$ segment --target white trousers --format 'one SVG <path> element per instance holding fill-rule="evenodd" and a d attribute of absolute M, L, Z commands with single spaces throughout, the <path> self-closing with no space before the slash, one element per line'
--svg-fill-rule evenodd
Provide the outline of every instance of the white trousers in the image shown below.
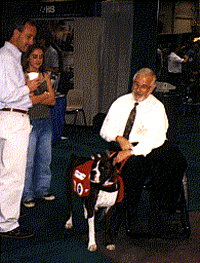
<path fill-rule="evenodd" d="M 29 141 L 29 135 L 32 128 L 30 124 L 29 116 L 26 114 L 24 114 L 13 112 L 0 111 L 0 232 L 5 232 L 10 231 L 14 229 L 19 226 L 18 220 L 20 215 L 20 209 L 21 201 L 24 185 L 28 143 Z"/>

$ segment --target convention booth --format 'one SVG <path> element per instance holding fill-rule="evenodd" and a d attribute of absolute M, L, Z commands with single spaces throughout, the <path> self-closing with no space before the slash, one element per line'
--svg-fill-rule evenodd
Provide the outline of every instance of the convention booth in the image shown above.
<path fill-rule="evenodd" d="M 113 101 L 118 97 L 130 91 L 132 84 L 133 75 L 142 67 L 149 67 L 155 70 L 156 66 L 157 34 L 157 2 L 127 1 L 105 1 L 105 2 L 89 4 L 83 4 L 71 2 L 45 2 L 38 4 L 32 3 L 9 3 L 10 12 L 29 15 L 36 20 L 39 26 L 51 33 L 52 37 L 52 45 L 57 49 L 61 62 L 60 86 L 56 86 L 56 105 L 51 110 L 53 129 L 53 143 L 58 142 L 62 135 L 64 123 L 70 123 L 71 119 L 66 116 L 67 96 L 69 89 L 81 90 L 83 94 L 83 107 L 86 117 L 87 125 L 92 125 L 94 117 L 99 113 L 106 113 Z M 161 93 L 160 98 L 167 101 L 169 114 L 173 115 L 172 106 L 172 100 L 166 99 L 165 94 Z M 77 118 L 77 124 L 83 125 L 84 121 L 81 116 Z M 53 76 L 52 81 L 56 81 L 56 76 Z M 191 175 L 189 179 L 194 177 L 191 171 Z M 26 11 L 31 9 L 31 13 Z M 179 107 L 175 109 L 179 112 Z M 194 207 L 197 206 L 195 202 Z"/>

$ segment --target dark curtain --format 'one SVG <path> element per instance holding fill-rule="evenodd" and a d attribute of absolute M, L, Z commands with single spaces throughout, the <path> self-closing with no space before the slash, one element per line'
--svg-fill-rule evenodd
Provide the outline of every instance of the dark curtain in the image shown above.
<path fill-rule="evenodd" d="M 156 61 L 157 39 L 157 21 L 158 1 L 149 1 L 134 0 L 134 7 L 133 30 L 133 40 L 132 49 L 131 68 L 129 84 L 129 91 L 131 90 L 132 84 L 132 80 L 134 75 L 139 69 L 144 67 L 148 67 L 155 71 L 156 69 Z"/>

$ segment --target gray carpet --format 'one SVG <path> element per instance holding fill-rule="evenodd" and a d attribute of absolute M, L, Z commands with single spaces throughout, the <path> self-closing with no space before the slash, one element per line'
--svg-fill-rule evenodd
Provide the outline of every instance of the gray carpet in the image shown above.
<path fill-rule="evenodd" d="M 28 227 L 37 234 L 31 240 L 15 240 L 3 239 L 1 245 L 1 262 L 5 263 L 32 262 L 50 263 L 65 262 L 74 262 L 78 263 L 87 262 L 112 262 L 127 263 L 131 262 L 150 263 L 175 263 L 190 262 L 199 263 L 200 218 L 200 201 L 199 193 L 200 159 L 199 126 L 199 115 L 191 113 L 185 116 L 179 115 L 176 118 L 176 123 L 171 131 L 171 137 L 179 146 L 185 155 L 188 162 L 188 167 L 187 171 L 189 194 L 189 203 L 190 217 L 192 229 L 191 237 L 188 239 L 169 240 L 159 239 L 143 239 L 135 240 L 127 237 L 124 230 L 124 226 L 121 227 L 119 235 L 116 242 L 116 251 L 112 252 L 106 250 L 104 246 L 104 221 L 97 222 L 96 228 L 97 232 L 98 251 L 94 253 L 90 253 L 87 249 L 87 222 L 84 220 L 82 206 L 79 200 L 75 198 L 74 202 L 76 223 L 74 229 L 70 231 L 65 230 L 64 225 L 66 221 L 66 212 L 67 206 L 65 176 L 65 172 L 67 168 L 70 155 L 74 153 L 80 156 L 89 156 L 95 152 L 102 152 L 107 148 L 107 144 L 94 132 L 92 127 L 76 127 L 66 126 L 63 133 L 68 139 L 59 142 L 53 146 L 52 167 L 52 178 L 51 187 L 52 191 L 56 196 L 56 200 L 50 203 L 42 202 L 38 202 L 35 208 L 24 210 L 28 215 L 20 220 L 22 225 Z M 148 213 L 148 203 L 145 196 L 141 204 L 141 210 Z"/>

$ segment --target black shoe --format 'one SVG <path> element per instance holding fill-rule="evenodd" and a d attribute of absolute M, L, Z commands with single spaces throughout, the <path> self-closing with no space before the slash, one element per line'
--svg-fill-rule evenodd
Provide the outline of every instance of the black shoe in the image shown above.
<path fill-rule="evenodd" d="M 35 207 L 35 200 L 34 199 L 31 199 L 24 201 L 23 204 L 26 208 L 31 208 Z"/>
<path fill-rule="evenodd" d="M 43 198 L 43 199 L 47 201 L 51 201 L 55 200 L 55 196 L 49 193 L 49 194 L 44 195 Z"/>
<path fill-rule="evenodd" d="M 35 235 L 33 234 L 35 233 L 32 233 L 26 230 L 22 230 L 21 227 L 18 227 L 13 230 L 5 232 L 1 232 L 0 235 L 0 237 L 7 238 L 15 238 L 22 239 L 29 238 Z"/>

